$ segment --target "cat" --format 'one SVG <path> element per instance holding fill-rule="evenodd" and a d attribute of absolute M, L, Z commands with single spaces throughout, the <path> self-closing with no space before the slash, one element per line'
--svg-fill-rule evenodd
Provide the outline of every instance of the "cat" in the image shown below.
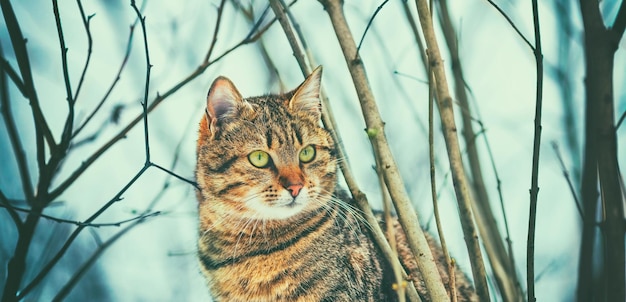
<path fill-rule="evenodd" d="M 346 196 L 342 196 L 337 189 L 337 155 L 334 142 L 328 131 L 319 125 L 321 114 L 320 90 L 322 70 L 320 66 L 308 76 L 302 84 L 292 91 L 284 94 L 243 98 L 231 81 L 224 77 L 217 77 L 209 89 L 205 115 L 200 123 L 197 150 L 196 180 L 198 184 L 199 238 L 198 245 L 200 268 L 205 277 L 214 301 L 395 301 L 398 294 L 391 288 L 394 282 L 392 269 L 372 239 L 367 224 Z M 430 300 L 399 224 L 395 221 L 400 258 L 414 282 L 423 301 Z M 465 274 L 457 270 L 456 275 L 459 301 L 477 301 Z M 441 250 L 432 242 L 433 249 L 443 280 L 448 280 Z"/>

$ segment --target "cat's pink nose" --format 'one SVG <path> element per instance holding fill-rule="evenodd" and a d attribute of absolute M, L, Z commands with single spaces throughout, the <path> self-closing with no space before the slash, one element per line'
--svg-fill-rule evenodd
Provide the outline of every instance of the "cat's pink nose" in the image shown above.
<path fill-rule="evenodd" d="M 302 184 L 293 184 L 286 187 L 286 188 L 290 193 L 293 198 L 297 197 L 299 193 L 303 186 Z"/>

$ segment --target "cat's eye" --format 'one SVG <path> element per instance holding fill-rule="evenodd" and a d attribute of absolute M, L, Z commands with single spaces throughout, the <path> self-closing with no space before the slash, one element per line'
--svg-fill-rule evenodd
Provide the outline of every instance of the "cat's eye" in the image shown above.
<path fill-rule="evenodd" d="M 302 163 L 306 163 L 310 162 L 314 159 L 315 155 L 315 149 L 312 145 L 308 145 L 300 151 L 299 156 L 299 158 Z"/>
<path fill-rule="evenodd" d="M 270 157 L 268 153 L 264 151 L 259 150 L 251 152 L 248 156 L 249 160 L 252 165 L 259 168 L 263 168 L 267 167 L 270 161 Z"/>

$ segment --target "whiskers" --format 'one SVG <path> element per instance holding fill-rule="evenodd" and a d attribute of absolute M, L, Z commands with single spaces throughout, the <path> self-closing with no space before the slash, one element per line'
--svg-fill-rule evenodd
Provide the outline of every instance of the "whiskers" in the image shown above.
<path fill-rule="evenodd" d="M 311 196 L 311 200 L 317 203 L 327 211 L 334 211 L 337 213 L 337 217 L 344 223 L 358 241 L 361 236 L 359 235 L 363 233 L 361 226 L 364 226 L 370 230 L 372 229 L 370 224 L 364 217 L 365 214 L 359 209 L 334 195 L 333 192 L 319 188 L 319 194 L 315 194 L 315 196 Z M 340 221 L 335 221 L 335 225 L 340 226 L 336 224 Z"/>
<path fill-rule="evenodd" d="M 202 216 L 210 216 L 211 224 L 202 228 L 199 240 L 205 244 L 214 244 L 220 242 L 227 246 L 218 247 L 218 249 L 227 248 L 228 244 L 233 245 L 233 256 L 236 254 L 240 245 L 247 235 L 248 245 L 252 244 L 253 238 L 259 234 L 256 233 L 261 232 L 265 239 L 267 237 L 265 227 L 265 219 L 258 212 L 246 210 L 246 203 L 262 195 L 262 193 L 248 195 L 245 199 L 236 202 L 238 205 L 218 204 L 213 205 L 213 211 Z M 210 201 L 217 203 L 226 203 L 223 201 Z M 233 206 L 239 208 L 234 211 Z"/>

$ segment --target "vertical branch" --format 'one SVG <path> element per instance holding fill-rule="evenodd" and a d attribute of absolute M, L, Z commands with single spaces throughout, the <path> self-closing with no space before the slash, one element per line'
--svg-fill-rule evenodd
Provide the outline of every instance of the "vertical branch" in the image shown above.
<path fill-rule="evenodd" d="M 537 0 L 532 0 L 535 42 L 535 46 L 534 50 L 536 66 L 536 100 L 534 132 L 532 168 L 530 195 L 530 206 L 528 234 L 527 249 L 527 300 L 530 302 L 535 302 L 534 273 L 534 252 L 535 230 L 538 192 L 538 175 L 541 135 L 542 125 L 541 127 L 542 104 L 543 80 L 543 56 L 542 51 Z"/>
<path fill-rule="evenodd" d="M 465 175 L 461 155 L 454 117 L 452 98 L 448 90 L 448 85 L 438 43 L 436 39 L 429 7 L 426 0 L 416 0 L 416 4 L 420 22 L 428 50 L 429 65 L 434 73 L 436 85 L 438 106 L 444 132 L 444 138 L 446 143 L 458 206 L 465 239 L 470 258 L 476 290 L 480 300 L 485 302 L 490 300 L 484 264 L 477 235 L 471 208 L 472 200 L 469 190 L 468 180 Z"/>
<path fill-rule="evenodd" d="M 140 23 L 143 35 L 144 48 L 145 52 L 146 62 L 146 77 L 145 82 L 144 95 L 142 103 L 143 112 L 144 130 L 145 154 L 145 165 L 150 165 L 150 156 L 148 122 L 148 109 L 147 105 L 149 92 L 150 76 L 152 66 L 150 62 L 149 49 L 148 45 L 147 34 L 145 24 L 145 16 L 142 16 L 140 10 L 136 5 L 135 0 L 131 0 L 131 6 L 134 10 Z"/>
<path fill-rule="evenodd" d="M 45 151 L 44 138 L 48 140 L 48 145 L 52 148 L 55 144 L 51 133 L 40 107 L 33 81 L 25 40 L 21 32 L 20 26 L 9 0 L 2 0 L 0 3 L 5 23 L 7 27 L 13 48 L 24 83 L 24 92 L 30 102 L 35 128 L 36 158 L 40 177 L 45 169 Z M 38 201 L 39 197 L 32 187 L 27 171 L 28 167 L 24 166 L 21 170 L 23 185 L 24 197 L 29 204 L 36 205 L 18 229 L 18 237 L 13 254 L 7 265 L 7 276 L 3 291 L 2 301 L 17 301 L 16 296 L 26 270 L 26 259 L 42 209 Z M 22 152 L 17 132 L 13 132 L 17 137 L 12 139 L 12 144 L 19 162 Z M 8 98 L 3 98 L 3 114 L 8 117 L 12 114 L 8 111 L 4 113 L 9 107 L 5 105 L 9 102 Z M 21 164 L 27 164 L 24 157 Z M 2 73 L 6 72 L 3 67 Z"/>
<path fill-rule="evenodd" d="M 24 84 L 24 89 L 25 95 L 30 101 L 33 115 L 33 119 L 35 126 L 35 134 L 37 150 L 37 161 L 40 172 L 45 165 L 45 154 L 43 140 L 45 129 L 50 132 L 44 117 L 41 111 L 34 86 L 29 60 L 24 38 L 10 1 L 6 0 L 2 0 L 0 3 L 5 23 L 7 27 L 19 68 Z M 27 183 L 23 183 L 25 198 L 28 202 L 32 202 L 34 195 L 33 188 L 30 179 L 21 179 Z M 54 142 L 49 141 L 49 145 L 54 145 Z M 50 133 L 49 138 L 53 137 Z"/>
<path fill-rule="evenodd" d="M 489 260 L 495 276 L 496 284 L 506 301 L 522 301 L 522 294 L 516 276 L 515 264 L 512 249 L 506 250 L 491 207 L 490 199 L 485 186 L 476 141 L 477 134 L 473 131 L 471 109 L 466 91 L 466 85 L 454 28 L 451 21 L 446 0 L 440 0 L 440 18 L 446 43 L 450 52 L 453 76 L 455 83 L 455 95 L 462 109 L 462 121 L 463 127 L 462 134 L 466 143 L 467 151 L 467 157 L 472 178 L 472 185 L 473 191 L 476 195 L 472 208 L 476 216 L 476 223 L 484 245 L 485 251 Z M 507 220 L 506 215 L 502 219 Z M 507 239 L 509 237 L 507 228 Z"/>
<path fill-rule="evenodd" d="M 74 118 L 74 102 L 68 68 L 67 55 L 68 49 L 65 44 L 64 36 L 59 12 L 57 0 L 53 0 L 52 3 L 55 20 L 61 52 L 63 77 L 66 91 L 66 98 L 68 105 L 68 113 L 62 135 L 61 142 L 58 147 L 64 149 L 68 148 L 71 137 Z M 57 155 L 57 157 L 61 157 L 64 155 Z"/>
<path fill-rule="evenodd" d="M 28 162 L 25 151 L 22 144 L 16 123 L 11 110 L 11 102 L 8 88 L 7 69 L 9 68 L 7 61 L 2 66 L 2 70 L 0 70 L 0 113 L 2 116 L 9 138 L 13 152 L 15 157 L 18 170 L 19 172 L 22 189 L 25 199 L 32 198 L 33 192 L 32 182 L 30 173 L 28 169 Z M 4 56 L 1 46 L 0 49 L 0 53 L 3 54 L 2 59 L 4 62 Z"/>
<path fill-rule="evenodd" d="M 218 8 L 216 21 L 212 40 L 210 46 L 204 59 L 203 63 L 206 64 L 208 63 L 210 59 L 217 41 L 217 37 L 219 32 L 220 27 L 223 13 L 224 3 L 225 5 L 225 0 L 221 0 L 220 4 Z"/>
<path fill-rule="evenodd" d="M 429 105 L 428 109 L 429 125 L 428 137 L 429 141 L 429 160 L 430 170 L 431 196 L 433 204 L 433 210 L 438 233 L 448 272 L 449 278 L 448 288 L 450 289 L 450 294 L 451 302 L 457 302 L 456 289 L 456 282 L 454 266 L 451 260 L 447 247 L 441 224 L 441 221 L 439 213 L 437 193 L 435 161 L 434 140 L 434 103 L 435 101 L 434 96 L 435 82 L 433 73 L 429 71 L 429 90 L 429 97 L 428 99 Z"/>
<path fill-rule="evenodd" d="M 584 213 L 578 283 L 578 301 L 588 301 L 598 297 L 604 297 L 609 301 L 623 301 L 626 297 L 624 234 L 626 228 L 624 218 L 624 208 L 617 156 L 617 142 L 614 119 L 613 73 L 615 52 L 623 35 L 626 22 L 626 5 L 622 2 L 612 29 L 605 28 L 598 3 L 594 1 L 580 0 L 580 8 L 583 20 L 586 64 L 585 86 L 586 96 L 585 154 L 583 168 L 582 198 Z M 604 222 L 602 226 L 604 257 L 604 285 L 594 293 L 593 278 L 594 239 L 597 202 L 597 188 L 599 180 Z"/>
<path fill-rule="evenodd" d="M 415 211 L 412 206 L 384 133 L 384 124 L 381 118 L 369 84 L 366 75 L 363 63 L 358 55 L 355 42 L 349 29 L 343 11 L 342 0 L 320 0 L 330 18 L 357 92 L 366 124 L 368 136 L 375 152 L 375 156 L 379 158 L 387 186 L 398 215 L 399 220 L 406 234 L 410 248 L 415 257 L 432 301 L 445 301 L 449 300 L 425 236 L 421 228 Z"/>

